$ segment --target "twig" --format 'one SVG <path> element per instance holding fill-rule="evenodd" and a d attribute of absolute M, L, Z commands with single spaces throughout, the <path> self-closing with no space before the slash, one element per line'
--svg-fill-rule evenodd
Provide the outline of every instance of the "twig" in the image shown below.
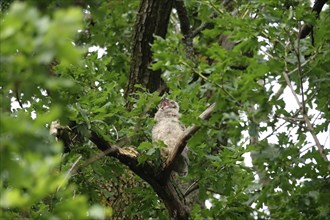
<path fill-rule="evenodd" d="M 301 129 L 304 129 L 304 131 L 308 131 L 309 129 L 302 123 L 297 122 L 300 121 L 305 122 L 304 118 L 295 118 L 283 117 L 279 117 L 279 118 L 287 121 L 288 122 L 297 126 Z"/>
<path fill-rule="evenodd" d="M 114 125 L 112 126 L 116 134 L 116 141 L 120 140 L 119 139 L 118 131 L 117 130 L 115 126 Z"/>
<path fill-rule="evenodd" d="M 201 25 L 194 30 L 192 32 L 192 37 L 196 37 L 200 32 L 204 30 L 209 26 L 210 26 L 210 23 L 205 22 L 204 21 Z"/>
<path fill-rule="evenodd" d="M 211 24 L 212 23 L 204 22 L 194 30 L 192 32 L 192 38 L 196 37 L 198 34 L 207 28 L 211 25 Z M 214 12 L 213 12 L 210 17 L 210 19 L 212 19 L 216 17 L 216 13 Z"/>
<path fill-rule="evenodd" d="M 301 63 L 300 67 L 302 68 L 303 67 L 315 58 L 318 54 L 318 52 L 317 52 L 310 57 L 310 58 L 305 61 L 306 62 Z M 297 67 L 291 71 L 287 73 L 289 76 L 295 72 L 298 71 L 299 67 Z"/>
<path fill-rule="evenodd" d="M 103 151 L 92 157 L 91 157 L 88 159 L 83 163 L 79 165 L 74 167 L 71 172 L 72 175 L 78 172 L 85 167 L 86 167 L 96 161 L 108 155 L 119 151 L 119 148 L 123 147 L 125 145 L 129 142 L 129 140 L 128 138 L 124 138 L 115 145 L 112 145 L 111 148 L 107 148 Z"/>
<path fill-rule="evenodd" d="M 22 109 L 24 108 L 19 96 L 18 90 L 16 87 L 15 92 L 15 96 L 17 101 L 19 105 Z"/>
<path fill-rule="evenodd" d="M 280 88 L 278 90 L 273 96 L 272 98 L 275 98 L 277 100 L 282 94 L 285 88 L 285 85 L 283 84 L 281 84 Z"/>
<path fill-rule="evenodd" d="M 196 181 L 194 181 L 186 190 L 184 194 L 184 197 L 186 197 L 193 192 L 199 188 L 198 182 L 200 181 L 198 180 Z"/>
<path fill-rule="evenodd" d="M 302 69 L 300 57 L 300 39 L 298 36 L 297 43 L 297 48 L 298 49 L 294 50 L 297 58 L 298 70 L 299 79 L 301 92 L 301 97 L 302 101 L 301 103 L 302 107 L 302 111 L 304 115 L 306 112 L 305 99 L 303 83 Z"/>
<path fill-rule="evenodd" d="M 315 124 L 316 120 L 319 118 L 322 113 L 321 111 L 315 116 L 314 114 L 315 117 L 313 122 L 311 123 Z"/>
<path fill-rule="evenodd" d="M 322 158 L 327 162 L 329 162 L 323 148 L 318 139 L 314 131 L 313 125 L 311 123 L 309 119 L 307 114 L 304 112 L 302 112 L 302 115 L 305 121 L 307 127 L 313 138 L 319 152 Z M 303 105 L 302 104 L 299 100 L 297 95 L 293 88 L 290 80 L 287 73 L 284 70 L 283 75 L 285 80 L 295 99 L 297 103 L 301 110 L 303 109 Z M 330 167 L 327 168 L 330 170 Z"/>
<path fill-rule="evenodd" d="M 220 15 L 220 14 L 224 14 L 224 12 L 220 9 L 211 1 L 209 1 L 209 5 Z"/>
<path fill-rule="evenodd" d="M 260 141 L 260 142 L 266 139 L 267 139 L 274 134 L 276 133 L 274 132 L 276 132 L 283 126 L 288 122 L 284 121 L 282 124 L 277 127 L 269 134 Z"/>
<path fill-rule="evenodd" d="M 56 192 L 58 192 L 60 188 L 61 188 L 64 183 L 65 182 L 66 182 L 75 171 L 74 170 L 77 165 L 77 164 L 82 157 L 81 155 L 80 155 L 68 171 L 65 176 L 64 180 L 62 182 L 57 188 Z"/>
<path fill-rule="evenodd" d="M 324 146 L 329 138 L 329 135 L 328 135 L 325 140 L 324 142 Z M 329 145 L 330 147 L 330 142 Z"/>
<path fill-rule="evenodd" d="M 74 163 L 67 173 L 65 177 L 67 180 L 71 174 L 72 174 L 74 170 L 77 165 L 77 164 L 82 157 L 81 154 L 76 161 Z"/>
<path fill-rule="evenodd" d="M 217 86 L 229 97 L 228 100 L 235 102 L 236 105 L 241 106 L 243 105 L 233 97 L 223 86 L 216 82 L 212 82 Z M 199 71 L 196 71 L 195 68 L 190 66 L 190 65 L 183 61 L 181 61 L 181 65 L 182 64 L 186 66 L 192 70 L 194 74 L 195 73 L 196 74 L 204 80 L 208 82 L 211 82 L 211 80 L 205 76 Z M 232 99 L 229 99 L 230 98 Z"/>
<path fill-rule="evenodd" d="M 329 162 L 329 160 L 328 160 L 326 155 L 324 149 L 320 143 L 314 131 L 314 129 L 307 115 L 305 114 L 303 114 L 303 116 L 305 120 L 307 127 L 311 134 L 314 140 L 319 152 L 326 162 Z M 330 166 L 329 169 L 330 171 Z"/>
<path fill-rule="evenodd" d="M 75 166 L 71 173 L 72 175 L 76 173 L 82 169 L 82 168 L 86 167 L 96 161 L 117 150 L 116 148 L 108 148 L 107 150 L 103 151 L 92 157 L 88 159 L 83 163 L 78 166 Z"/>
<path fill-rule="evenodd" d="M 322 158 L 327 162 L 329 162 L 329 161 L 326 155 L 323 147 L 320 143 L 318 138 L 314 131 L 313 124 L 311 123 L 306 111 L 304 93 L 303 88 L 302 75 L 303 77 L 302 70 L 302 65 L 300 59 L 300 37 L 298 34 L 298 44 L 296 50 L 294 47 L 294 51 L 295 53 L 297 58 L 298 64 L 297 68 L 300 81 L 301 92 L 302 94 L 302 102 L 299 101 L 297 93 L 294 90 L 288 75 L 286 71 L 283 72 L 283 75 L 287 84 L 289 87 L 299 107 L 302 112 L 302 115 L 306 125 L 313 138 L 319 152 Z M 330 166 L 328 166 L 328 170 L 330 170 Z"/>
<path fill-rule="evenodd" d="M 316 17 L 318 18 L 321 11 L 324 5 L 328 0 L 315 0 L 315 2 L 312 9 L 312 12 L 316 12 Z M 306 38 L 308 34 L 312 31 L 313 28 L 314 27 L 308 24 L 304 24 L 299 33 L 298 39 L 302 39 Z"/>

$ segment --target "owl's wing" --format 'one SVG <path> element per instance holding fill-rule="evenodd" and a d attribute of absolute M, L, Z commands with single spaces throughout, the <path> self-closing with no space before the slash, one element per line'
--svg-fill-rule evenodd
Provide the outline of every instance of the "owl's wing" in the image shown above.
<path fill-rule="evenodd" d="M 186 128 L 183 123 L 179 122 L 179 124 L 183 131 L 187 129 Z"/>
<path fill-rule="evenodd" d="M 189 148 L 185 147 L 182 153 L 177 159 L 174 164 L 173 169 L 175 171 L 181 176 L 186 176 L 188 173 L 189 166 L 188 149 Z"/>

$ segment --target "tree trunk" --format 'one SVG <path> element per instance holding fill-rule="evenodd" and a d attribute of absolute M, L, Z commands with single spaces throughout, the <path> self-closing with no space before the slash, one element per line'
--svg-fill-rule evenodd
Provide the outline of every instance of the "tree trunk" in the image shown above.
<path fill-rule="evenodd" d="M 125 96 L 126 98 L 131 95 L 136 91 L 135 85 L 141 85 L 151 92 L 158 91 L 162 94 L 165 90 L 165 85 L 161 77 L 161 71 L 153 71 L 149 68 L 152 61 L 152 56 L 151 45 L 154 40 L 154 35 L 164 38 L 167 32 L 168 23 L 173 4 L 173 0 L 142 0 L 140 6 L 139 11 L 137 15 L 135 27 L 133 35 L 132 44 L 131 64 L 130 68 L 129 81 L 126 89 Z"/>

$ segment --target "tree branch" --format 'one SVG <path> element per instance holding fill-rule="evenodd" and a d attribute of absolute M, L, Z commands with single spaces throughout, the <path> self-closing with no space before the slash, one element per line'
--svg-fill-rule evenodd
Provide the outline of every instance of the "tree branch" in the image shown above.
<path fill-rule="evenodd" d="M 316 12 L 316 17 L 318 18 L 321 11 L 325 3 L 327 3 L 328 0 L 316 0 L 314 3 L 312 10 L 312 12 Z M 299 39 L 303 39 L 307 37 L 307 36 L 312 30 L 313 28 L 314 27 L 308 24 L 304 24 L 301 29 L 299 33 Z"/>
<path fill-rule="evenodd" d="M 148 163 L 139 164 L 138 159 L 137 160 L 138 154 L 133 154 L 125 153 L 122 149 L 114 145 L 112 146 L 103 138 L 94 131 L 92 131 L 90 139 L 99 149 L 103 151 L 105 155 L 113 157 L 117 159 L 122 163 L 129 167 L 133 172 L 149 183 L 154 190 L 157 194 L 163 201 L 169 212 L 171 218 L 176 219 L 188 219 L 189 215 L 189 211 L 180 199 L 173 185 L 169 180 L 173 167 L 174 162 L 182 152 L 187 142 L 195 132 L 200 128 L 194 124 L 187 129 L 185 130 L 184 134 L 178 141 L 174 150 L 167 160 L 166 165 L 160 175 L 156 175 L 154 168 Z M 205 120 L 209 118 L 215 107 L 215 104 L 211 104 L 199 117 L 200 119 Z"/>
<path fill-rule="evenodd" d="M 324 160 L 324 161 L 329 162 L 329 161 L 323 147 L 320 143 L 316 134 L 315 133 L 313 126 L 310 120 L 306 111 L 304 97 L 303 88 L 300 89 L 302 89 L 302 102 L 300 102 L 298 96 L 293 87 L 291 83 L 291 81 L 288 74 L 287 64 L 285 61 L 285 70 L 283 73 L 284 78 L 290 90 L 293 95 L 295 100 L 299 107 L 299 111 L 301 111 L 303 118 L 308 130 L 312 136 L 314 140 L 316 146 L 321 156 Z M 298 73 L 300 80 L 301 85 L 300 86 L 302 87 L 302 75 L 303 77 L 302 70 L 302 64 L 300 61 L 299 56 L 300 58 L 299 41 L 300 39 L 298 35 L 298 48 L 296 49 L 294 48 L 298 61 L 298 68 L 297 66 Z M 330 170 L 330 164 L 327 169 Z"/>
<path fill-rule="evenodd" d="M 204 30 L 212 26 L 212 24 L 208 22 L 204 22 L 199 25 L 201 26 L 199 26 L 194 30 L 192 32 L 192 38 L 196 37 L 199 34 Z M 212 19 L 216 17 L 218 15 L 214 12 L 213 12 L 210 17 Z"/>
<path fill-rule="evenodd" d="M 123 153 L 122 148 L 117 147 L 116 145 L 112 145 L 96 132 L 95 131 L 91 131 L 91 135 L 90 139 L 98 148 L 104 152 L 105 153 L 103 154 L 108 153 L 105 155 L 113 157 L 117 159 L 122 163 L 128 166 L 131 170 L 149 183 L 149 182 L 153 182 L 152 177 L 156 176 L 155 175 L 154 172 L 153 167 L 148 164 L 149 163 L 139 164 L 139 163 L 137 159 L 137 155 L 133 155 L 128 153 Z"/>
<path fill-rule="evenodd" d="M 320 143 L 315 133 L 313 126 L 308 117 L 307 112 L 306 114 L 303 110 L 302 113 L 306 125 L 313 138 L 319 152 L 322 158 L 327 162 L 329 162 L 329 160 L 328 160 L 323 147 Z M 284 70 L 283 75 L 287 84 L 297 103 L 301 110 L 303 109 L 303 105 L 302 104 L 299 100 L 297 95 L 293 88 L 290 80 L 287 73 Z M 327 168 L 330 170 L 330 167 Z"/>
<path fill-rule="evenodd" d="M 190 137 L 200 128 L 196 124 L 187 129 L 181 139 L 179 139 L 175 149 L 168 159 L 165 167 L 160 176 L 150 163 L 146 162 L 142 164 L 138 162 L 138 152 L 133 147 L 122 147 L 129 144 L 129 138 L 124 138 L 115 145 L 110 144 L 97 130 L 96 128 L 92 129 L 89 139 L 96 145 L 98 149 L 102 151 L 102 152 L 90 158 L 82 164 L 77 165 L 80 158 L 73 165 L 67 175 L 72 175 L 95 161 L 107 156 L 113 157 L 123 164 L 129 167 L 129 169 L 148 183 L 154 190 L 164 203 L 172 219 L 188 219 L 189 215 L 189 210 L 181 200 L 172 182 L 168 181 L 172 170 L 174 160 L 180 155 Z M 215 104 L 211 104 L 198 118 L 205 120 L 209 118 L 214 109 Z M 63 127 L 59 125 L 54 129 L 60 129 Z M 68 128 L 67 132 L 75 132 Z"/>
<path fill-rule="evenodd" d="M 118 148 L 109 148 L 104 151 L 103 151 L 92 157 L 91 157 L 88 159 L 83 163 L 78 165 L 78 166 L 73 167 L 72 172 L 71 170 L 71 175 L 73 175 L 78 172 L 85 167 L 102 158 L 115 151 Z"/>
<path fill-rule="evenodd" d="M 79 161 L 82 157 L 81 154 L 78 158 L 67 172 L 65 176 L 63 181 L 62 182 L 57 188 L 56 192 L 58 192 L 60 188 L 61 188 L 65 181 L 66 182 L 73 174 L 74 172 L 75 174 L 75 168 L 76 168 Z"/>
<path fill-rule="evenodd" d="M 15 92 L 15 96 L 16 100 L 18 103 L 21 109 L 24 109 L 23 103 L 21 101 L 18 89 L 18 83 L 15 83 L 15 90 L 14 88 Z"/>
<path fill-rule="evenodd" d="M 188 58 L 193 59 L 194 55 L 193 42 L 192 32 L 190 27 L 190 23 L 186 8 L 183 0 L 176 0 L 175 3 L 175 7 L 177 10 L 178 15 L 180 23 L 180 28 L 182 33 L 184 37 L 183 42 L 184 43 L 186 47 L 185 48 L 186 54 Z"/>
<path fill-rule="evenodd" d="M 183 197 L 186 197 L 193 192 L 198 189 L 199 189 L 199 184 L 198 182 L 200 181 L 194 181 L 186 190 L 183 195 L 185 196 Z"/>
<path fill-rule="evenodd" d="M 117 159 L 123 164 L 127 166 L 137 175 L 147 182 L 154 190 L 164 203 L 168 211 L 171 218 L 181 220 L 187 220 L 189 216 L 189 212 L 184 204 L 182 203 L 173 186 L 169 181 L 165 185 L 160 183 L 158 178 L 156 176 L 154 168 L 147 162 L 142 164 L 139 163 L 137 157 L 138 155 L 125 150 L 114 145 L 110 145 L 105 139 L 96 132 L 92 130 L 90 139 L 94 144 L 108 156 L 113 157 Z"/>

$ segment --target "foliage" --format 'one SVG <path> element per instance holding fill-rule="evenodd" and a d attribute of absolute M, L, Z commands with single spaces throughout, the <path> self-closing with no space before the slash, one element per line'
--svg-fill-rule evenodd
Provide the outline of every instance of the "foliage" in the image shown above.
<path fill-rule="evenodd" d="M 40 218 L 44 219 L 55 218 L 63 219 L 68 218 L 74 219 L 93 218 L 103 218 L 108 210 L 104 210 L 100 205 L 89 205 L 85 196 L 80 193 L 76 193 L 74 185 L 68 183 L 65 172 L 60 170 L 62 158 L 62 145 L 49 135 L 49 129 L 45 126 L 54 120 L 62 117 L 64 112 L 63 107 L 66 103 L 65 98 L 57 97 L 60 90 L 71 89 L 74 83 L 70 78 L 59 79 L 48 71 L 47 67 L 56 57 L 61 63 L 62 68 L 67 68 L 71 65 L 78 64 L 83 50 L 71 44 L 78 29 L 82 27 L 82 12 L 77 8 L 70 8 L 55 11 L 52 17 L 42 15 L 34 8 L 22 3 L 13 3 L 8 11 L 2 14 L 0 35 L 1 43 L 1 136 L 1 195 L 0 202 L 2 219 L 31 218 Z M 20 102 L 22 108 L 12 107 L 11 103 L 16 100 Z"/>
<path fill-rule="evenodd" d="M 207 23 L 206 28 L 193 38 L 194 58 L 186 54 L 185 36 L 177 30 L 179 20 L 176 13 L 172 12 L 171 23 L 165 39 L 156 36 L 152 46 L 153 58 L 151 69 L 160 70 L 169 90 L 165 96 L 179 102 L 182 121 L 186 126 L 194 124 L 202 127 L 189 141 L 190 157 L 189 175 L 179 180 L 185 186 L 197 181 L 199 186 L 197 202 L 191 207 L 191 219 L 325 219 L 329 214 L 330 202 L 329 162 L 325 160 L 317 149 L 311 134 L 315 134 L 319 139 L 326 134 L 328 139 L 330 115 L 329 107 L 330 75 L 330 34 L 329 9 L 324 10 L 317 19 L 310 10 L 310 1 L 234 1 L 228 6 L 212 0 L 192 0 L 185 3 L 192 30 Z M 117 192 L 137 195 L 137 200 L 126 206 L 125 215 L 135 217 L 167 219 L 165 207 L 151 188 L 135 183 L 142 181 L 113 158 L 102 158 L 84 167 L 72 176 L 66 175 L 77 161 L 82 164 L 99 152 L 89 140 L 91 128 L 96 129 L 113 145 L 127 137 L 140 154 L 139 163 L 152 163 L 157 169 L 162 165 L 158 146 L 152 146 L 150 135 L 155 109 L 161 98 L 157 92 L 151 94 L 142 85 L 135 85 L 141 89 L 127 100 L 133 103 L 133 109 L 128 112 L 123 94 L 129 79 L 131 38 L 139 1 L 91 1 L 82 6 L 84 10 L 72 6 L 76 1 L 52 1 L 47 5 L 37 1 L 15 2 L 1 12 L 0 46 L 1 136 L 1 195 L 0 199 L 1 217 L 9 219 L 16 218 L 67 218 L 72 219 L 103 218 L 111 213 L 109 200 L 117 198 L 116 189 L 122 174 L 133 182 L 134 187 L 128 189 L 123 186 Z M 68 151 L 48 133 L 50 123 L 57 120 L 78 132 Z M 208 104 L 216 102 L 216 110 L 208 121 L 197 120 L 198 116 Z M 313 25 L 313 38 L 297 39 L 302 22 Z M 289 88 L 285 77 L 287 73 L 294 90 L 303 106 L 297 106 L 294 99 L 288 101 Z M 100 58 L 95 52 L 86 52 L 91 45 L 106 48 L 106 54 Z M 228 48 L 221 44 L 221 36 L 227 36 L 232 46 Z M 312 119 L 312 129 L 307 127 L 303 113 Z M 247 154 L 251 156 L 253 166 L 248 166 L 243 159 Z M 329 155 L 329 150 L 322 141 L 323 155 Z M 213 206 L 205 208 L 204 201 L 210 202 Z"/>

